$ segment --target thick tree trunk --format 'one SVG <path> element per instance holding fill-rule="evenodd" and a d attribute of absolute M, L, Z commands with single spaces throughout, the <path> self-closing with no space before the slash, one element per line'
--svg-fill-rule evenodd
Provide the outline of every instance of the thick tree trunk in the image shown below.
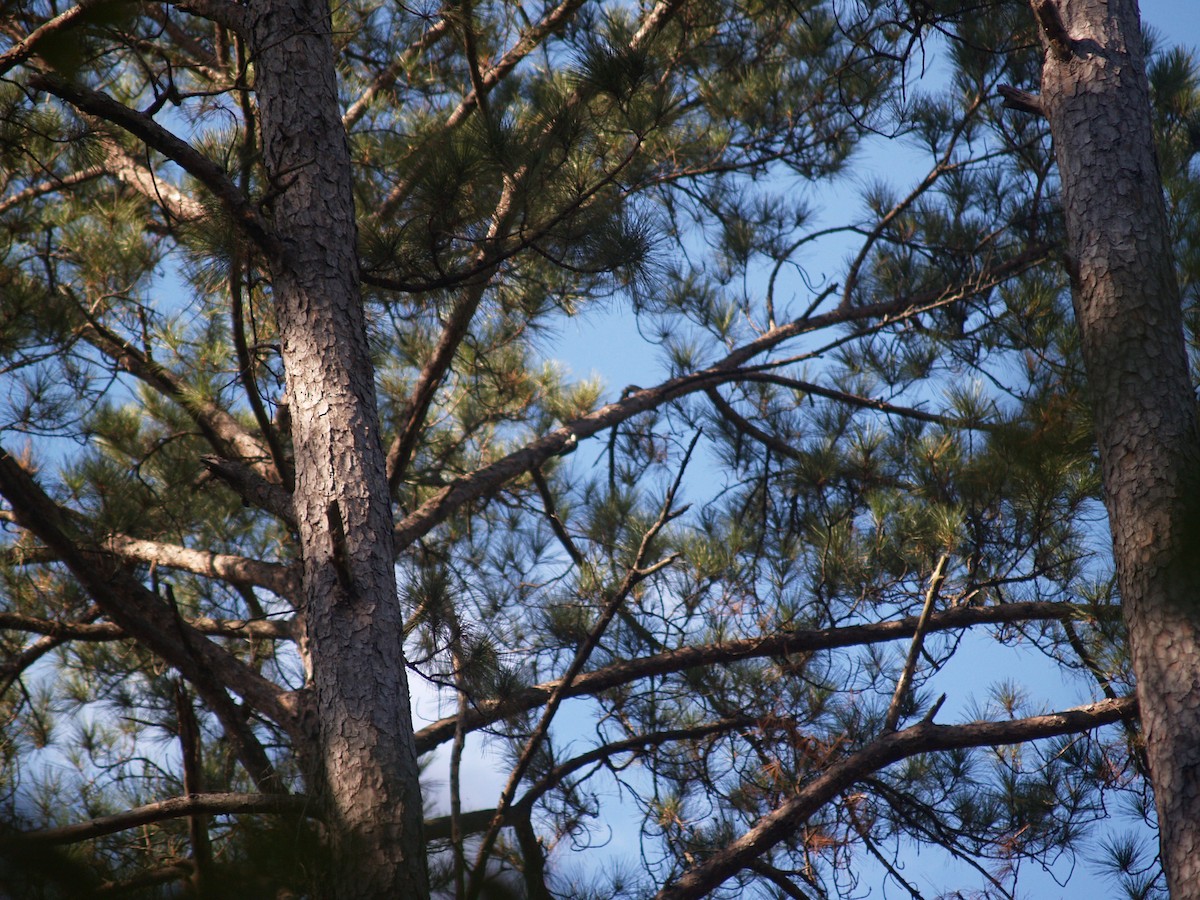
<path fill-rule="evenodd" d="M 295 514 L 300 532 L 316 733 L 307 764 L 334 828 L 334 894 L 348 898 L 420 898 L 428 895 L 420 795 L 404 663 L 402 619 L 396 596 L 391 512 L 357 269 L 356 232 L 348 147 L 338 108 L 329 8 L 325 0 L 267 0 L 252 5 L 251 46 L 266 168 L 273 182 L 275 228 L 284 250 L 271 262 L 273 295 L 281 332 L 296 459 Z"/>
<path fill-rule="evenodd" d="M 1105 492 L 1161 832 L 1162 854 L 1172 898 L 1200 898 L 1200 542 L 1196 541 L 1200 434 L 1185 349 L 1179 296 L 1151 130 L 1149 94 L 1136 0 L 1033 0 L 1046 47 L 1041 102 L 1052 129 L 1062 186 L 1076 311 L 1091 391 Z"/>

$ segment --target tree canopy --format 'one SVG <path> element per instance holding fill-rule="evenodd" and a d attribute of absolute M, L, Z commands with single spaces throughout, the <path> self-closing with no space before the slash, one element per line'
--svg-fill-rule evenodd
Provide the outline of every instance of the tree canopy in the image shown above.
<path fill-rule="evenodd" d="M 344 4 L 30 0 L 6 5 L 0 57 L 0 521 L 1 886 L 16 896 L 367 896 L 692 897 L 854 897 L 876 887 L 932 897 L 903 864 L 914 846 L 962 862 L 972 881 L 935 890 L 1010 897 L 1031 866 L 1065 874 L 1095 858 L 1131 898 L 1166 892 L 1154 842 L 1108 824 L 1118 810 L 1156 827 L 1076 314 L 1061 185 L 1039 90 L 1050 0 L 975 3 L 856 0 Z M 1200 83 L 1190 54 L 1147 35 L 1153 125 L 1190 356 L 1195 354 Z M 639 385 L 578 373 L 563 348 L 578 324 L 616 319 L 636 325 L 642 344 L 607 347 L 615 374 L 638 352 Z M 938 676 L 1009 654 L 1035 654 L 1067 689 Z M 481 806 L 464 803 L 464 781 L 499 765 L 502 786 Z M 410 722 L 410 692 L 432 717 Z"/>

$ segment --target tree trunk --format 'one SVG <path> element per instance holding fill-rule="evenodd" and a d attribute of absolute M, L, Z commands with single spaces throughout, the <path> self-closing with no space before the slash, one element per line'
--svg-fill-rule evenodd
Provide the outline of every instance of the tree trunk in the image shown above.
<path fill-rule="evenodd" d="M 329 9 L 325 0 L 268 0 L 252 5 L 251 47 L 266 169 L 272 181 L 274 224 L 283 250 L 270 262 L 273 296 L 281 333 L 292 421 L 296 477 L 294 503 L 301 541 L 315 734 L 306 765 L 325 806 L 334 837 L 333 894 L 347 898 L 428 896 L 420 795 L 407 688 L 401 612 L 396 598 L 391 511 L 357 268 L 356 229 L 348 146 L 338 106 Z"/>
<path fill-rule="evenodd" d="M 1200 548 L 1197 511 L 1200 433 L 1184 341 L 1180 301 L 1151 129 L 1149 94 L 1136 0 L 1032 0 L 1046 46 L 1041 104 L 1050 122 L 1061 179 L 1075 307 L 1092 398 L 1104 488 L 1161 833 L 1162 855 L 1172 899 L 1200 898 Z"/>

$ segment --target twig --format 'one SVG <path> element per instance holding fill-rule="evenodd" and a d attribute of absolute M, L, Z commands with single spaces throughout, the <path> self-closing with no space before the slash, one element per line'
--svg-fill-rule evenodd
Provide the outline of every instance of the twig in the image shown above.
<path fill-rule="evenodd" d="M 885 718 L 884 731 L 894 733 L 898 724 L 903 702 L 908 692 L 920 653 L 931 613 L 944 577 L 948 554 L 943 554 L 939 559 L 931 578 L 920 617 L 910 647 L 907 659 Z"/>

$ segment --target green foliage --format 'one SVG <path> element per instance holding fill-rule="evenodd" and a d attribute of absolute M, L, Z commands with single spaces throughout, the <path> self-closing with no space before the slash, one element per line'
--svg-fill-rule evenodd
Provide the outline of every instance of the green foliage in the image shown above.
<path fill-rule="evenodd" d="M 939 558 L 949 565 L 932 603 L 936 615 L 995 614 L 994 623 L 936 627 L 921 639 L 898 724 L 1021 720 L 1049 708 L 1040 686 L 957 674 L 974 654 L 1028 654 L 1087 699 L 1129 694 L 1132 684 L 1103 519 L 1090 411 L 1061 254 L 1062 225 L 1044 122 L 999 107 L 997 84 L 1033 88 L 1040 63 L 1025 3 L 751 3 L 704 2 L 650 6 L 619 3 L 553 7 L 537 4 L 388 7 L 354 1 L 333 10 L 338 82 L 351 152 L 363 301 L 384 442 L 413 438 L 391 498 L 397 522 L 446 504 L 446 515 L 396 552 L 405 645 L 430 763 L 424 788 L 432 816 L 444 812 L 454 751 L 468 772 L 514 763 L 535 743 L 480 896 L 643 897 L 694 869 L 880 740 L 913 633 L 868 640 L 870 629 L 920 614 Z M 251 61 L 235 32 L 178 7 L 105 3 L 84 21 L 53 36 L 0 87 L 0 441 L 61 507 L 77 553 L 134 578 L 251 672 L 302 696 L 310 675 L 296 526 L 214 474 L 204 456 L 236 457 L 221 428 L 253 438 L 262 453 L 235 460 L 287 484 L 289 404 L 269 256 L 220 197 L 136 137 L 29 85 L 50 68 L 137 110 L 190 143 L 269 224 L 280 192 L 263 170 Z M 904 879 L 886 864 L 915 846 L 976 865 L 984 891 L 1024 891 L 1028 868 L 1096 860 L 1131 898 L 1161 895 L 1154 854 L 1107 819 L 1122 797 L 1148 811 L 1137 731 L 1115 726 L 1023 744 L 931 749 L 860 773 L 724 885 L 731 896 L 854 896 Z M 200 733 L 188 747 L 174 694 L 180 673 L 96 604 L 71 554 L 41 538 L 8 501 L 0 569 L 0 803 L 17 830 L 53 827 L 185 794 L 184 753 L 198 752 L 204 792 L 258 792 L 211 697 L 195 684 Z M 31 897 L 75 896 L 198 857 L 186 819 L 174 818 L 47 853 L 0 854 L 0 891 Z M 213 854 L 198 893 L 247 896 L 307 890 L 325 852 L 323 826 L 289 817 L 208 817 Z M 1158 45 L 1149 71 L 1192 350 L 1197 350 L 1197 71 L 1189 53 Z M 301 746 L 247 695 L 232 706 L 289 791 L 312 791 Z M 615 320 L 635 324 L 643 345 L 610 348 L 612 381 L 574 370 L 563 336 Z M 583 647 L 587 658 L 552 725 L 539 735 L 537 717 Z M 434 885 L 453 897 L 459 856 L 440 838 L 431 861 Z M 12 33 L 32 31 L 58 8 L 31 2 L 14 11 Z M 611 828 L 618 863 L 574 864 L 572 851 L 603 846 Z M 1061 603 L 1062 620 L 1000 614 L 1034 600 Z M 660 384 L 629 385 L 619 369 L 640 353 Z M 444 344 L 449 348 L 424 412 L 414 400 Z M 551 455 L 527 456 L 566 425 L 575 441 Z M 184 877 L 136 896 L 177 896 Z M 473 743 L 452 748 L 456 716 Z M 461 856 L 471 864 L 481 830 L 473 830 Z M 672 663 L 694 648 L 710 653 L 702 662 Z M 275 569 L 221 568 L 230 557 Z M 803 649 L 770 642 L 809 635 Z"/>

